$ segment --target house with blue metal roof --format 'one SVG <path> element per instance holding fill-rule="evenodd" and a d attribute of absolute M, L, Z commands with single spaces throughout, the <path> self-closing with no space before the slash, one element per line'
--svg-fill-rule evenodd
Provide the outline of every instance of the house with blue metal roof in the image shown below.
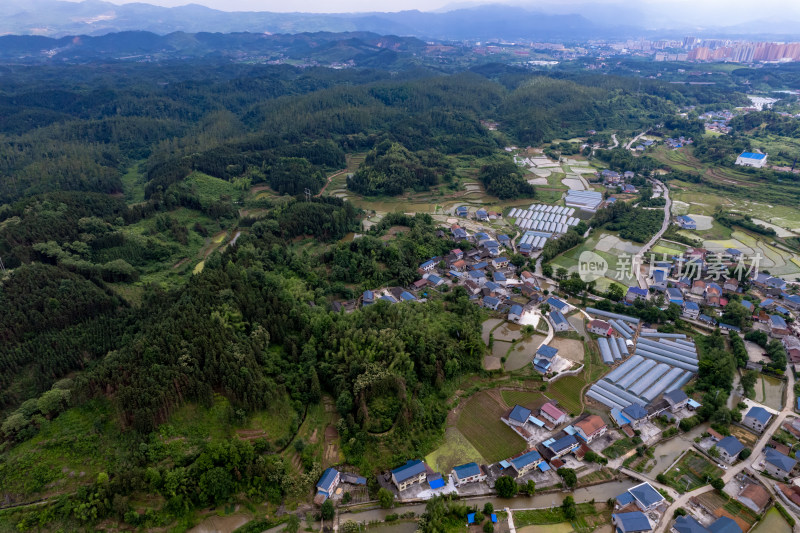
<path fill-rule="evenodd" d="M 741 328 L 737 326 L 732 325 L 720 322 L 718 325 L 721 330 L 726 331 L 733 331 L 738 333 L 741 332 Z"/>
<path fill-rule="evenodd" d="M 635 512 L 619 513 L 612 514 L 612 523 L 615 527 L 618 533 L 630 533 L 647 532 L 653 530 L 653 525 L 645 514 L 636 510 Z"/>
<path fill-rule="evenodd" d="M 727 516 L 722 516 L 709 525 L 708 529 L 710 533 L 742 533 L 741 529 L 733 519 Z"/>
<path fill-rule="evenodd" d="M 541 374 L 546 374 L 550 369 L 552 365 L 552 361 L 542 358 L 535 358 L 532 362 L 534 369 Z"/>
<path fill-rule="evenodd" d="M 638 287 L 631 286 L 628 289 L 625 299 L 627 302 L 632 303 L 639 299 L 644 300 L 647 298 L 648 292 L 646 289 L 642 289 Z"/>
<path fill-rule="evenodd" d="M 635 486 L 628 490 L 628 491 L 633 497 L 638 507 L 643 511 L 647 512 L 655 508 L 660 504 L 665 501 L 664 497 L 648 483 L 646 482 Z"/>
<path fill-rule="evenodd" d="M 800 295 L 787 295 L 783 297 L 785 304 L 795 310 L 800 309 Z"/>
<path fill-rule="evenodd" d="M 653 271 L 652 275 L 653 281 L 652 287 L 658 290 L 665 290 L 667 285 L 667 272 L 664 270 L 658 269 Z"/>
<path fill-rule="evenodd" d="M 541 357 L 551 359 L 558 353 L 558 349 L 550 346 L 546 344 L 543 344 L 537 349 L 536 354 L 537 357 Z"/>
<path fill-rule="evenodd" d="M 682 229 L 693 230 L 697 229 L 696 221 L 690 217 L 686 215 L 681 215 L 676 217 L 676 220 Z"/>
<path fill-rule="evenodd" d="M 520 304 L 515 304 L 510 308 L 508 316 L 508 320 L 513 322 L 517 322 L 520 320 L 524 310 L 523 306 L 519 305 Z"/>
<path fill-rule="evenodd" d="M 531 415 L 531 410 L 528 409 L 519 405 L 515 405 L 515 406 L 511 411 L 508 416 L 508 421 L 513 425 L 521 426 L 525 424 L 528 420 Z"/>
<path fill-rule="evenodd" d="M 782 306 L 778 305 L 775 307 L 775 311 L 780 314 L 785 315 L 790 315 L 790 311 L 786 308 Z"/>
<path fill-rule="evenodd" d="M 556 332 L 561 332 L 570 330 L 571 328 L 570 324 L 566 317 L 563 314 L 563 313 L 557 310 L 551 310 L 549 314 L 550 319 Z"/>
<path fill-rule="evenodd" d="M 500 268 L 504 268 L 508 266 L 509 262 L 508 258 L 504 257 L 497 257 L 493 259 L 492 260 L 492 264 L 493 268 L 497 269 Z"/>
<path fill-rule="evenodd" d="M 678 289 L 673 287 L 666 289 L 666 295 L 670 303 L 676 304 L 680 306 L 683 306 L 684 301 L 682 292 Z"/>
<path fill-rule="evenodd" d="M 483 307 L 493 310 L 497 310 L 501 302 L 498 298 L 490 296 L 485 296 L 483 299 Z"/>
<path fill-rule="evenodd" d="M 517 477 L 522 476 L 537 466 L 542 460 L 541 455 L 535 450 L 531 450 L 515 458 L 510 459 L 511 465 L 517 473 Z"/>
<path fill-rule="evenodd" d="M 698 316 L 698 320 L 702 322 L 706 323 L 710 325 L 715 326 L 717 323 L 716 319 L 708 315 L 704 314 L 699 314 Z"/>
<path fill-rule="evenodd" d="M 362 294 L 362 306 L 366 306 L 370 305 L 374 303 L 374 292 L 369 290 L 365 290 Z"/>
<path fill-rule="evenodd" d="M 452 235 L 455 240 L 464 240 L 468 238 L 468 235 L 465 229 L 461 228 L 455 228 L 451 230 Z"/>
<path fill-rule="evenodd" d="M 398 303 L 398 300 L 391 295 L 385 294 L 387 295 L 383 295 L 378 299 L 386 301 L 390 303 Z"/>
<path fill-rule="evenodd" d="M 703 526 L 694 518 L 690 515 L 678 516 L 671 528 L 678 533 L 742 533 L 741 529 L 735 521 L 726 516 L 720 517 L 707 527 Z"/>
<path fill-rule="evenodd" d="M 465 206 L 458 206 L 456 209 L 456 215 L 462 217 L 467 217 L 468 215 L 468 208 Z"/>
<path fill-rule="evenodd" d="M 488 213 L 485 209 L 478 209 L 476 212 L 476 219 L 480 221 L 487 221 L 489 220 Z"/>
<path fill-rule="evenodd" d="M 511 240 L 509 236 L 504 234 L 501 234 L 497 235 L 497 240 L 501 245 L 509 247 L 511 243 Z"/>
<path fill-rule="evenodd" d="M 752 312 L 754 311 L 755 307 L 753 303 L 747 300 L 743 300 L 740 302 L 743 307 L 749 311 Z"/>
<path fill-rule="evenodd" d="M 405 490 L 412 485 L 416 483 L 421 483 L 426 480 L 427 470 L 425 463 L 420 460 L 408 460 L 406 464 L 391 471 L 392 480 L 396 487 L 401 491 Z"/>
<path fill-rule="evenodd" d="M 569 304 L 555 297 L 552 296 L 547 299 L 545 303 L 546 303 L 553 309 L 563 312 L 569 308 Z"/>
<path fill-rule="evenodd" d="M 452 475 L 455 481 L 455 485 L 460 486 L 467 483 L 479 482 L 484 481 L 487 477 L 480 466 L 476 463 L 472 462 L 454 467 L 452 471 Z"/>
<path fill-rule="evenodd" d="M 787 323 L 783 317 L 778 315 L 769 315 L 770 336 L 777 338 L 782 338 L 790 334 Z"/>
<path fill-rule="evenodd" d="M 685 301 L 683 305 L 682 315 L 687 318 L 694 319 L 698 319 L 700 313 L 700 309 L 699 305 L 695 302 L 689 301 Z"/>
<path fill-rule="evenodd" d="M 742 421 L 742 424 L 760 433 L 762 433 L 772 418 L 772 414 L 767 411 L 762 407 L 758 406 L 754 406 L 746 413 Z"/>
<path fill-rule="evenodd" d="M 765 461 L 765 470 L 771 475 L 779 479 L 788 478 L 797 464 L 796 460 L 783 454 L 772 448 L 768 447 L 764 449 Z"/>
<path fill-rule="evenodd" d="M 434 286 L 438 286 L 444 283 L 444 279 L 443 279 L 436 275 L 432 274 L 428 276 L 427 281 Z"/>
<path fill-rule="evenodd" d="M 556 457 L 560 457 L 569 453 L 580 446 L 580 443 L 576 437 L 569 434 L 552 442 L 548 447 L 552 450 Z"/>
<path fill-rule="evenodd" d="M 647 412 L 642 405 L 634 402 L 627 406 L 622 410 L 622 413 L 630 422 L 631 427 L 635 428 L 647 419 Z"/>
<path fill-rule="evenodd" d="M 420 270 L 427 271 L 432 271 L 435 266 L 435 262 L 432 260 L 428 260 L 420 265 Z"/>
<path fill-rule="evenodd" d="M 756 168 L 762 168 L 766 163 L 768 155 L 764 154 L 748 152 L 744 151 L 737 158 L 735 162 L 736 165 L 753 167 Z"/>
<path fill-rule="evenodd" d="M 400 295 L 402 301 L 416 301 L 416 297 L 412 294 L 407 291 L 402 291 Z"/>
<path fill-rule="evenodd" d="M 321 499 L 322 502 L 331 496 L 341 480 L 339 471 L 334 468 L 326 468 L 316 486 L 317 492 L 317 498 Z"/>
<path fill-rule="evenodd" d="M 500 272 L 494 272 L 493 275 L 493 281 L 497 283 L 503 283 L 503 284 L 507 282 L 507 279 L 504 273 Z"/>
<path fill-rule="evenodd" d="M 744 449 L 744 445 L 734 436 L 728 436 L 725 437 L 718 442 L 715 445 L 720 454 L 720 458 L 729 464 L 733 464 L 737 458 L 740 452 Z"/>

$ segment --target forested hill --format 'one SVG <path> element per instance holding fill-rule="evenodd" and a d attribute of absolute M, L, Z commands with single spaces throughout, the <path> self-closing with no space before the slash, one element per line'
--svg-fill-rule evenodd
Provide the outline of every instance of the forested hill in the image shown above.
<path fill-rule="evenodd" d="M 99 36 L 76 35 L 58 38 L 27 35 L 0 35 L 0 60 L 9 63 L 33 63 L 80 62 L 104 60 L 153 61 L 176 59 L 209 58 L 239 60 L 246 58 L 257 60 L 272 59 L 317 61 L 325 65 L 338 62 L 367 67 L 387 68 L 409 60 L 426 49 L 426 43 L 414 37 L 387 36 L 369 32 L 345 32 L 341 33 L 321 32 L 297 34 L 232 33 L 191 33 L 177 32 L 161 35 L 145 31 L 129 31 Z"/>
<path fill-rule="evenodd" d="M 448 397 L 459 377 L 480 371 L 484 345 L 480 335 L 482 312 L 461 289 L 426 304 L 393 306 L 380 302 L 348 315 L 331 312 L 331 301 L 355 299 L 366 289 L 409 286 L 421 261 L 446 254 L 453 244 L 437 237 L 432 217 L 389 214 L 367 232 L 360 226 L 367 214 L 340 198 L 318 195 L 331 176 L 348 168 L 356 156 L 367 159 L 351 186 L 375 194 L 394 194 L 397 175 L 403 188 L 440 187 L 452 177 L 454 161 L 468 164 L 491 196 L 530 196 L 535 193 L 501 148 L 581 135 L 596 126 L 633 132 L 698 99 L 695 89 L 652 82 L 654 95 L 638 95 L 639 81 L 603 76 L 562 79 L 494 68 L 448 74 L 424 69 L 333 69 L 237 64 L 221 61 L 69 65 L 3 66 L 0 78 L 0 255 L 8 271 L 0 276 L 0 499 L 12 503 L 54 496 L 46 514 L 23 514 L 8 520 L 15 531 L 60 521 L 63 530 L 90 529 L 108 516 L 146 530 L 166 526 L 197 508 L 226 502 L 232 493 L 280 504 L 284 497 L 303 498 L 320 474 L 315 452 L 296 447 L 300 467 L 276 454 L 290 445 L 304 417 L 321 413 L 323 400 L 336 417 L 343 458 L 366 474 L 426 454 L 445 421 Z M 259 417 L 272 417 L 269 431 L 253 440 L 232 434 Z M 194 409 L 215 417 L 213 432 L 186 412 Z M 132 511 L 135 501 L 156 502 L 157 514 Z M 92 473 L 86 479 L 64 470 L 65 456 L 71 467 Z M 486 118 L 502 124 L 495 133 L 480 124 Z M 344 238 L 356 231 L 367 234 L 353 241 Z"/>

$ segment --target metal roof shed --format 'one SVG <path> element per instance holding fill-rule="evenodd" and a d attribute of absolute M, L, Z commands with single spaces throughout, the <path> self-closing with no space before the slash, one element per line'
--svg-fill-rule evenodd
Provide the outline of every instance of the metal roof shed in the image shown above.
<path fill-rule="evenodd" d="M 622 364 L 607 375 L 605 379 L 611 382 L 616 382 L 642 362 L 645 360 L 642 356 L 635 355 Z"/>
<path fill-rule="evenodd" d="M 616 383 L 620 388 L 627 389 L 639 380 L 644 375 L 658 364 L 652 360 L 645 360 L 642 364 L 638 365 L 637 368 Z"/>

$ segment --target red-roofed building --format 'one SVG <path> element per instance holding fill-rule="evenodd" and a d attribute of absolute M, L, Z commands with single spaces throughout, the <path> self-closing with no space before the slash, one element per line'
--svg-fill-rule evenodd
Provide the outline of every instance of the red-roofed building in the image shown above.
<path fill-rule="evenodd" d="M 598 319 L 593 319 L 588 324 L 588 330 L 592 333 L 606 337 L 610 336 L 614 332 L 610 325 L 606 322 Z"/>
<path fill-rule="evenodd" d="M 560 410 L 553 404 L 548 402 L 543 405 L 540 409 L 540 415 L 547 421 L 551 422 L 555 426 L 557 426 L 565 421 L 567 417 L 567 414 Z"/>

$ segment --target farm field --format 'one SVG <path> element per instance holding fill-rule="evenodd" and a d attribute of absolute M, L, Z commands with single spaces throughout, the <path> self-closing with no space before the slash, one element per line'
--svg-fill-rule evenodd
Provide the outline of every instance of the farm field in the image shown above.
<path fill-rule="evenodd" d="M 736 521 L 743 532 L 749 530 L 752 526 L 758 520 L 758 516 L 751 510 L 735 500 L 730 500 L 714 491 L 696 496 L 697 501 L 701 503 L 704 508 L 711 510 L 715 516 L 726 516 Z"/>
<path fill-rule="evenodd" d="M 456 427 L 481 455 L 487 462 L 495 462 L 512 456 L 525 450 L 526 446 L 525 441 L 504 423 L 499 418 L 505 414 L 506 410 L 497 398 L 484 391 L 477 393 L 467 400 L 459 416 Z"/>
<path fill-rule="evenodd" d="M 753 530 L 752 533 L 792 533 L 792 528 L 781 515 L 777 508 L 771 507 L 765 514 L 762 519 Z"/>
<path fill-rule="evenodd" d="M 571 416 L 579 415 L 582 410 L 581 391 L 586 384 L 583 373 L 576 376 L 569 376 L 563 377 L 550 384 L 548 388 L 547 394 L 557 401 L 562 408 Z"/>
<path fill-rule="evenodd" d="M 483 457 L 478 451 L 464 436 L 456 427 L 448 427 L 445 432 L 444 443 L 438 448 L 427 456 L 424 460 L 436 471 L 444 473 L 449 473 L 454 466 L 470 462 L 476 462 L 480 464 L 485 462 Z"/>
<path fill-rule="evenodd" d="M 631 280 L 624 279 L 616 280 L 618 268 L 623 269 L 627 267 L 627 272 L 630 273 L 630 262 L 626 263 L 625 257 L 629 258 L 639 250 L 639 246 L 629 241 L 625 241 L 610 233 L 601 230 L 590 235 L 585 243 L 564 253 L 553 259 L 551 263 L 555 269 L 562 267 L 567 269 L 569 273 L 577 272 L 579 256 L 585 251 L 592 251 L 605 259 L 608 265 L 605 276 L 596 280 L 596 286 L 602 290 L 607 290 L 613 282 L 624 284 Z"/>
<path fill-rule="evenodd" d="M 681 493 L 694 490 L 699 487 L 709 484 L 710 480 L 721 476 L 723 471 L 704 457 L 693 450 L 689 450 L 686 454 L 683 455 L 676 465 L 664 473 L 667 479 L 667 484 Z"/>
<path fill-rule="evenodd" d="M 546 403 L 546 398 L 539 392 L 534 392 L 510 390 L 504 390 L 500 392 L 503 400 L 508 406 L 520 405 L 529 409 L 537 408 Z"/>

